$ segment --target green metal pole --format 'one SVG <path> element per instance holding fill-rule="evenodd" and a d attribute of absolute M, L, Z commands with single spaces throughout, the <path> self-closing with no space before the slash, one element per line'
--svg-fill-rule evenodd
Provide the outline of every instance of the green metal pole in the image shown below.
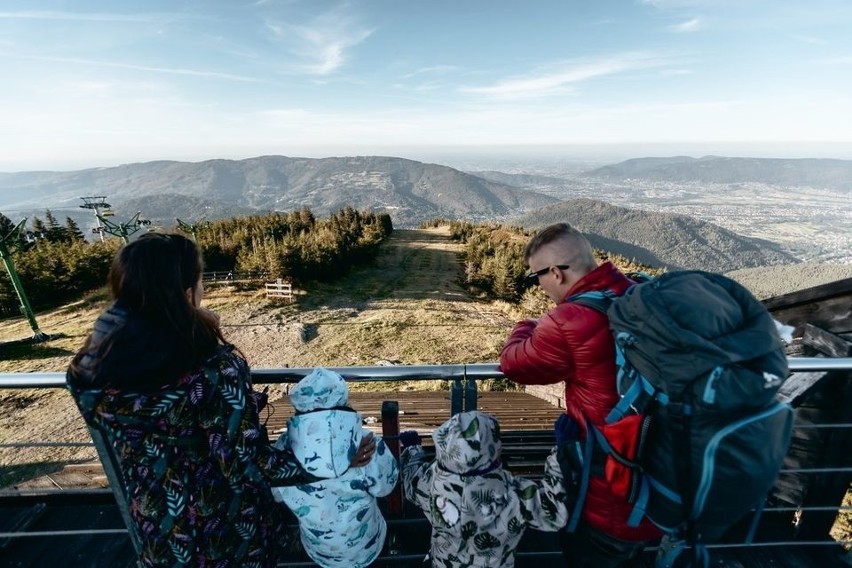
<path fill-rule="evenodd" d="M 12 281 L 13 286 L 20 302 L 20 310 L 26 317 L 34 333 L 33 339 L 37 341 L 44 341 L 49 337 L 40 330 L 33 311 L 30 305 L 12 261 L 11 255 L 4 239 L 0 239 L 0 255 Z"/>

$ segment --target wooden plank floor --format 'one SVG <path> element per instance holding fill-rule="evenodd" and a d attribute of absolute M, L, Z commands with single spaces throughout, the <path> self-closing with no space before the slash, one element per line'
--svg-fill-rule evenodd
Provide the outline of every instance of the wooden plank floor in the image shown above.
<path fill-rule="evenodd" d="M 434 429 L 450 417 L 450 391 L 404 391 L 400 392 L 353 392 L 350 396 L 350 404 L 367 422 L 366 427 L 378 434 L 382 434 L 381 409 L 384 400 L 397 400 L 400 411 L 400 430 L 415 429 L 424 437 L 424 444 L 430 444 L 429 436 Z M 552 438 L 545 433 L 552 432 L 554 421 L 562 411 L 542 399 L 520 392 L 479 392 L 478 408 L 497 417 L 503 433 L 526 432 L 532 437 L 534 431 L 544 432 L 544 444 L 552 444 Z M 43 490 L 101 488 L 108 486 L 99 461 L 90 463 L 68 465 L 63 470 L 17 484 L 17 489 L 32 490 Z M 295 413 L 287 395 L 271 402 L 271 410 L 261 412 L 261 421 L 265 421 L 272 442 L 283 431 L 289 418 Z"/>

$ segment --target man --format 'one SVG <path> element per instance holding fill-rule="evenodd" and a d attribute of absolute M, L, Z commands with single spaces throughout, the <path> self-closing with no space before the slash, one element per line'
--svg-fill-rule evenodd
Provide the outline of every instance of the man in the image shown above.
<path fill-rule="evenodd" d="M 528 278 L 540 286 L 556 306 L 538 320 L 525 320 L 516 324 L 501 352 L 500 361 L 502 373 L 519 384 L 552 384 L 564 382 L 566 414 L 581 428 L 581 437 L 585 436 L 585 420 L 601 428 L 606 416 L 618 400 L 615 378 L 616 373 L 614 347 L 606 317 L 594 309 L 567 301 L 572 295 L 593 290 L 612 290 L 619 295 L 633 283 L 609 261 L 598 267 L 591 245 L 581 233 L 566 223 L 548 226 L 534 236 L 525 248 L 524 259 L 530 270 Z M 660 536 L 659 531 L 645 519 L 636 529 L 626 525 L 632 506 L 625 499 L 614 494 L 603 477 L 592 476 L 579 525 L 575 533 L 560 532 L 562 547 L 568 567 L 577 568 L 612 568 L 632 566 L 640 554 L 645 543 Z"/>

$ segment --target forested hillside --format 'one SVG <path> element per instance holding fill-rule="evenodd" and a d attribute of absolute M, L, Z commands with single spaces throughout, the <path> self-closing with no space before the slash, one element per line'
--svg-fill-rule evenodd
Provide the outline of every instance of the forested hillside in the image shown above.
<path fill-rule="evenodd" d="M 297 283 L 320 279 L 331 280 L 343 274 L 351 267 L 370 259 L 378 246 L 391 232 L 393 227 L 389 216 L 346 208 L 323 219 L 317 219 L 308 208 L 296 212 L 236 218 L 197 225 L 193 235 L 201 245 L 207 270 L 265 272 L 270 279 L 285 277 Z M 18 234 L 12 247 L 12 259 L 30 304 L 37 310 L 60 305 L 104 284 L 112 258 L 123 242 L 114 237 L 104 242 L 87 242 L 72 220 L 62 227 L 48 210 L 46 223 L 36 216 L 28 229 L 31 235 Z M 6 271 L 0 277 L 0 317 L 19 314 L 19 302 Z M 0 213 L 0 235 L 8 235 L 15 225 Z"/>
<path fill-rule="evenodd" d="M 556 222 L 567 222 L 584 232 L 594 246 L 604 250 L 610 250 L 644 264 L 686 269 L 699 269 L 717 272 L 760 266 L 767 266 L 797 262 L 795 257 L 783 251 L 774 243 L 742 236 L 713 224 L 684 215 L 654 212 L 617 206 L 589 199 L 577 199 L 556 204 L 517 218 L 514 222 L 531 231 Z"/>

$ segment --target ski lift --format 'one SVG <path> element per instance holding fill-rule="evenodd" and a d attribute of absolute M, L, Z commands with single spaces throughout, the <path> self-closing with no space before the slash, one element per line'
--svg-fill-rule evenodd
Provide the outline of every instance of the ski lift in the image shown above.
<path fill-rule="evenodd" d="M 108 208 L 103 210 L 100 214 L 101 217 L 110 217 L 114 216 L 114 212 L 112 211 L 113 210 Z"/>

